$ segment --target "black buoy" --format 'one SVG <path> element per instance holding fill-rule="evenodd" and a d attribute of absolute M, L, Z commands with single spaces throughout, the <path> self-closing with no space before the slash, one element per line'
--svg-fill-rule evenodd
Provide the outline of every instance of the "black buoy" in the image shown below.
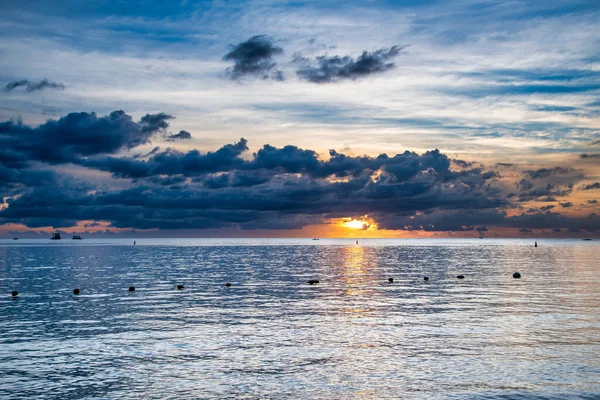
<path fill-rule="evenodd" d="M 185 286 L 183 284 L 179 284 L 178 286 L 177 284 L 177 289 L 181 290 L 185 289 Z"/>
<path fill-rule="evenodd" d="M 134 286 L 130 286 L 128 290 L 130 291 L 128 292 L 134 292 L 135 291 L 135 287 Z"/>
<path fill-rule="evenodd" d="M 394 281 L 394 279 L 392 278 L 388 278 L 388 282 L 393 283 Z"/>
<path fill-rule="evenodd" d="M 430 278 L 426 276 L 422 279 L 424 279 L 424 281 L 428 281 L 429 279 Z"/>
<path fill-rule="evenodd" d="M 537 240 L 535 243 L 535 247 L 537 248 L 538 247 Z"/>
<path fill-rule="evenodd" d="M 233 285 L 229 282 L 228 282 L 224 285 L 227 287 L 231 287 Z"/>
<path fill-rule="evenodd" d="M 459 275 L 458 274 L 457 279 L 464 279 L 465 278 L 464 275 Z"/>
<path fill-rule="evenodd" d="M 312 285 L 320 283 L 320 281 L 316 279 L 313 279 L 306 282 L 311 285 Z"/>
<path fill-rule="evenodd" d="M 518 272 L 514 272 L 513 274 L 513 278 L 517 279 L 521 278 L 521 274 Z"/>
<path fill-rule="evenodd" d="M 80 294 L 80 290 L 79 288 L 75 288 L 73 291 L 74 296 L 75 295 L 79 295 Z"/>
<path fill-rule="evenodd" d="M 133 245 L 136 245 L 136 242 L 135 239 Z"/>
<path fill-rule="evenodd" d="M 13 298 L 18 297 L 19 293 L 18 291 L 12 291 L 11 295 L 12 295 Z"/>

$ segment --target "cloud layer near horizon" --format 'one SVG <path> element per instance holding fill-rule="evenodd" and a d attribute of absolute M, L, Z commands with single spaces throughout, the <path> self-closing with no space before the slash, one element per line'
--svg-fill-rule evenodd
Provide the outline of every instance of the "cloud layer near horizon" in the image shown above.
<path fill-rule="evenodd" d="M 491 228 L 584 230 L 593 231 L 600 229 L 600 218 L 593 213 L 586 215 L 569 215 L 554 210 L 554 205 L 570 210 L 574 203 L 566 201 L 577 191 L 596 191 L 600 182 L 586 182 L 581 170 L 559 167 L 519 171 L 520 178 L 507 186 L 502 177 L 502 167 L 487 168 L 479 164 L 451 158 L 435 149 L 421 154 L 409 151 L 393 155 L 355 156 L 331 150 L 325 159 L 315 151 L 290 145 L 282 147 L 265 145 L 253 154 L 249 154 L 248 142 L 244 139 L 209 152 L 155 148 L 145 154 L 135 152 L 146 147 L 155 138 L 168 137 L 169 122 L 174 117 L 165 113 L 147 114 L 137 121 L 123 111 L 114 111 L 104 117 L 92 113 L 71 113 L 57 120 L 49 120 L 36 128 L 17 121 L 7 121 L 0 124 L 0 197 L 4 199 L 0 215 L 0 224 L 21 224 L 31 228 L 73 226 L 80 221 L 106 221 L 116 228 L 151 229 L 200 229 L 213 228 L 256 229 L 296 229 L 313 224 L 321 224 L 336 218 L 372 216 L 381 229 L 412 231 L 485 231 Z M 530 207 L 531 202 L 547 203 L 545 207 Z M 110 173 L 101 180 L 97 180 L 98 172 Z"/>

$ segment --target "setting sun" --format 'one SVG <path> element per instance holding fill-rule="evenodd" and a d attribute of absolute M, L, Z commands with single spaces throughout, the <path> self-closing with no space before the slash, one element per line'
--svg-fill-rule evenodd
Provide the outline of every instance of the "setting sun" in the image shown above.
<path fill-rule="evenodd" d="M 352 229 L 362 230 L 366 230 L 370 228 L 373 225 L 371 221 L 367 221 L 358 219 L 349 219 L 351 220 L 346 220 L 341 224 L 345 227 Z"/>

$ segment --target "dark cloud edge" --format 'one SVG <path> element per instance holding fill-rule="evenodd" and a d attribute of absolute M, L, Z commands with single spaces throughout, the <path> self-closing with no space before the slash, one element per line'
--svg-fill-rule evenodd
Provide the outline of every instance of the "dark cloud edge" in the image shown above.
<path fill-rule="evenodd" d="M 164 150 L 157 148 L 145 155 L 118 156 L 121 152 L 149 143 L 154 136 L 164 137 L 173 116 L 163 113 L 145 115 L 138 122 L 122 111 L 115 111 L 101 118 L 94 113 L 72 113 L 36 127 L 13 121 L 0 122 L 0 138 L 5 145 L 0 151 L 0 191 L 8 206 L 0 211 L 0 224 L 17 223 L 33 228 L 43 226 L 66 227 L 79 220 L 108 221 L 113 227 L 141 229 L 198 229 L 221 228 L 259 229 L 294 229 L 336 218 L 370 214 L 382 229 L 437 231 L 485 231 L 489 226 L 534 229 L 584 229 L 590 232 L 600 230 L 600 222 L 593 212 L 585 218 L 571 218 L 545 208 L 529 210 L 509 217 L 504 210 L 519 207 L 522 202 L 568 196 L 575 189 L 573 183 L 562 186 L 546 182 L 544 178 L 571 173 L 571 169 L 549 168 L 523 171 L 526 176 L 535 177 L 536 182 L 521 181 L 514 193 L 505 194 L 492 184 L 500 177 L 499 172 L 449 158 L 437 149 L 420 154 L 408 151 L 392 156 L 350 156 L 331 150 L 326 161 L 314 151 L 291 146 L 275 147 L 266 144 L 249 158 L 242 155 L 249 150 L 245 138 L 212 152 Z M 131 187 L 121 190 L 105 188 L 58 173 L 51 166 L 69 164 L 110 173 L 116 178 L 130 178 Z M 581 190 L 593 190 L 599 188 L 594 184 L 580 186 Z M 463 167 L 455 170 L 451 165 Z"/>

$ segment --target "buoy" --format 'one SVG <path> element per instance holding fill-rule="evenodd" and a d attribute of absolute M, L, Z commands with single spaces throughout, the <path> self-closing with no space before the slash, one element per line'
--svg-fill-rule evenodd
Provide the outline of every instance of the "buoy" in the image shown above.
<path fill-rule="evenodd" d="M 429 279 L 430 278 L 426 276 L 422 279 L 424 279 L 424 281 L 428 281 Z"/>
<path fill-rule="evenodd" d="M 12 291 L 12 293 L 11 293 L 13 298 L 16 297 L 18 297 L 19 292 L 17 291 Z"/>
<path fill-rule="evenodd" d="M 306 282 L 311 285 L 312 285 L 320 283 L 320 281 L 316 279 L 313 279 Z"/>
<path fill-rule="evenodd" d="M 177 284 L 177 289 L 181 290 L 186 288 L 185 287 L 185 286 L 181 284 L 179 284 L 178 286 Z"/>
<path fill-rule="evenodd" d="M 457 279 L 464 279 L 465 278 L 464 275 L 459 275 L 458 274 Z"/>
<path fill-rule="evenodd" d="M 388 278 L 388 282 L 393 283 L 394 279 L 392 278 Z"/>
<path fill-rule="evenodd" d="M 133 244 L 136 245 L 136 241 L 135 240 Z"/>
<path fill-rule="evenodd" d="M 135 291 L 135 287 L 134 286 L 130 286 L 128 290 L 130 291 L 128 292 L 134 292 Z"/>
<path fill-rule="evenodd" d="M 359 243 L 357 239 L 356 244 L 358 244 Z"/>
<path fill-rule="evenodd" d="M 537 240 L 535 243 L 535 247 L 537 248 L 538 247 Z"/>
<path fill-rule="evenodd" d="M 75 288 L 73 291 L 74 296 L 75 295 L 79 295 L 80 294 L 80 290 L 79 288 Z"/>
<path fill-rule="evenodd" d="M 513 274 L 513 278 L 517 279 L 521 278 L 521 274 L 518 272 L 514 272 Z"/>
<path fill-rule="evenodd" d="M 233 285 L 229 282 L 228 282 L 224 285 L 227 287 L 231 287 Z"/>

